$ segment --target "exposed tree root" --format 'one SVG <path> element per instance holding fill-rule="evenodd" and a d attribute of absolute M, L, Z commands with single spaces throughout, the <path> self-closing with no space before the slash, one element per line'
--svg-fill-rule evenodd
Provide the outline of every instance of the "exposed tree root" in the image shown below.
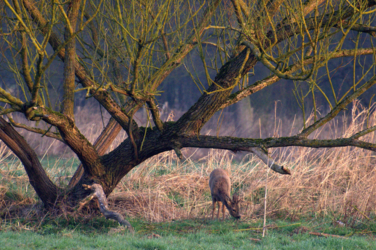
<path fill-rule="evenodd" d="M 83 206 L 84 206 L 90 201 L 95 198 L 96 198 L 99 207 L 101 212 L 106 218 L 107 219 L 112 219 L 117 221 L 122 225 L 127 227 L 130 232 L 134 232 L 134 230 L 130 223 L 126 220 L 124 218 L 122 215 L 116 212 L 112 211 L 108 209 L 108 204 L 107 199 L 104 193 L 102 186 L 98 184 L 87 185 L 83 184 L 84 189 L 89 189 L 94 191 L 94 192 L 83 200 L 79 205 L 78 211 L 79 210 L 81 210 Z"/>

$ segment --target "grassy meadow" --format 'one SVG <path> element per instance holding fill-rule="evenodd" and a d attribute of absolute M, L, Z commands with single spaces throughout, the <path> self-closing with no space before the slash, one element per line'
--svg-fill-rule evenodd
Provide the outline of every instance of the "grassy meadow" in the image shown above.
<path fill-rule="evenodd" d="M 143 220 L 129 219 L 136 230 L 135 234 L 128 233 L 126 229 L 118 226 L 115 222 L 107 221 L 103 218 L 81 219 L 76 218 L 64 219 L 50 219 L 46 218 L 43 222 L 22 220 L 17 223 L 8 223 L 8 228 L 4 228 L 4 222 L 0 236 L 1 249 L 376 249 L 376 242 L 371 231 L 376 229 L 376 224 L 362 226 L 357 228 L 337 227 L 322 219 L 317 219 L 292 223 L 278 220 L 268 221 L 268 228 L 266 236 L 262 238 L 263 221 L 235 221 L 231 219 L 223 222 L 201 219 L 195 219 L 153 223 Z M 316 233 L 323 236 L 312 235 Z"/>
<path fill-rule="evenodd" d="M 251 249 L 334 249 L 376 249 L 376 171 L 376 154 L 370 151 L 347 147 L 332 149 L 290 148 L 270 149 L 270 155 L 293 172 L 291 176 L 280 175 L 270 170 L 253 154 L 235 155 L 229 151 L 187 149 L 183 150 L 186 160 L 178 161 L 174 152 L 165 152 L 150 159 L 134 169 L 124 178 L 113 193 L 108 197 L 111 209 L 122 213 L 136 229 L 133 235 L 113 221 L 107 221 L 97 211 L 85 210 L 75 213 L 64 212 L 57 214 L 44 212 L 21 164 L 2 143 L 0 149 L 0 243 L 1 249 L 138 249 Z M 243 200 L 241 204 L 242 219 L 237 222 L 228 215 L 225 221 L 211 221 L 211 198 L 208 183 L 209 172 L 218 167 L 226 169 L 231 175 L 233 191 L 239 191 Z M 336 138 L 342 136 L 349 137 L 366 126 L 374 126 L 376 122 L 376 113 L 357 108 L 348 120 L 331 122 L 314 134 L 315 138 Z M 41 157 L 42 163 L 52 180 L 62 186 L 66 185 L 78 165 L 78 160 L 73 157 L 50 155 L 47 150 Z M 376 143 L 376 132 L 361 137 L 366 141 Z M 272 136 L 280 136 L 279 125 L 276 125 Z"/>

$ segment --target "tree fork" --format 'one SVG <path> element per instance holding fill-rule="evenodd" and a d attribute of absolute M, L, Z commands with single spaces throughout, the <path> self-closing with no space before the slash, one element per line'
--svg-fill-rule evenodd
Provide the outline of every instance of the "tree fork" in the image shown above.
<path fill-rule="evenodd" d="M 105 153 L 117 136 L 121 130 L 122 129 L 120 125 L 118 124 L 114 118 L 111 118 L 106 126 L 100 135 L 96 140 L 94 144 L 94 146 L 97 151 L 99 156 L 101 156 Z M 84 170 L 82 163 L 81 163 L 74 174 L 69 183 L 68 187 L 72 187 L 76 185 L 81 177 L 83 176 Z"/>

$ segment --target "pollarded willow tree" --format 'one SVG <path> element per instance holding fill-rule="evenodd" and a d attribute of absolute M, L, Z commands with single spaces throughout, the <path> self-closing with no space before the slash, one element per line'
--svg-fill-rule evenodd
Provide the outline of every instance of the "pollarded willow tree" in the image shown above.
<path fill-rule="evenodd" d="M 266 162 L 271 169 L 282 174 L 290 174 L 290 169 L 274 163 L 267 155 L 267 148 L 292 146 L 315 147 L 336 147 L 351 146 L 376 151 L 376 144 L 362 141 L 361 137 L 376 130 L 376 126 L 367 127 L 348 138 L 320 140 L 309 139 L 309 135 L 335 117 L 352 102 L 376 83 L 373 42 L 376 29 L 372 24 L 376 1 L 338 0 L 261 0 L 257 1 L 237 0 L 228 1 L 212 0 L 207 1 L 183 0 L 149 1 L 145 0 L 83 1 L 79 0 L 63 1 L 4 0 L 1 16 L 2 26 L 1 42 L 3 62 L 7 62 L 17 84 L 11 88 L 5 82 L 0 90 L 1 114 L 7 116 L 0 119 L 0 137 L 21 160 L 36 192 L 47 208 L 66 201 L 73 206 L 90 194 L 85 185 L 99 184 L 108 196 L 121 179 L 132 169 L 147 159 L 162 152 L 173 150 L 182 158 L 181 149 L 185 147 L 212 148 L 253 152 Z M 299 133 L 289 137 L 258 139 L 200 135 L 200 130 L 215 113 L 281 80 L 285 79 L 308 85 L 306 92 L 295 90 L 295 96 L 304 109 L 305 97 L 310 96 L 316 109 L 314 94 L 324 96 L 330 106 L 330 111 L 308 124 L 304 123 Z M 161 120 L 156 97 L 160 92 L 159 88 L 168 75 L 183 64 L 189 72 L 187 55 L 196 54 L 206 78 L 206 83 L 196 82 L 201 97 L 175 122 L 165 122 Z M 13 127 L 17 127 L 62 141 L 74 152 L 82 163 L 66 188 L 56 186 L 46 174 L 35 153 Z M 112 117 L 100 136 L 93 145 L 86 139 L 75 124 L 75 104 L 79 98 L 94 98 Z M 357 67 L 363 67 L 362 77 L 354 81 L 345 93 L 338 97 L 338 86 L 332 83 L 330 76 L 332 70 L 330 61 L 341 57 L 352 57 L 354 73 Z M 132 116 L 143 106 L 149 111 L 154 127 L 141 127 Z M 258 63 L 270 71 L 270 77 L 253 83 L 248 74 Z M 121 129 L 127 132 L 128 138 L 110 153 L 104 154 Z M 21 124 L 10 115 L 15 112 L 22 113 L 29 120 L 36 122 L 34 127 Z M 318 84 L 317 77 L 325 77 L 318 71 L 323 68 L 327 70 L 326 80 Z M 53 74 L 60 71 L 63 81 L 54 82 Z M 47 129 L 42 129 L 40 124 L 48 124 Z"/>

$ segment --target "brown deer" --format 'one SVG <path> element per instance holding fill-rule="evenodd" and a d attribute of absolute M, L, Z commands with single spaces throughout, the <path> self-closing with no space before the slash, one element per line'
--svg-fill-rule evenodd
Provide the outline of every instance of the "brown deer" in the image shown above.
<path fill-rule="evenodd" d="M 220 169 L 216 169 L 211 172 L 209 182 L 209 186 L 210 186 L 213 205 L 212 215 L 212 219 L 214 219 L 215 205 L 218 201 L 218 208 L 217 219 L 219 219 L 219 215 L 221 206 L 222 205 L 223 219 L 224 221 L 225 211 L 225 207 L 227 208 L 231 216 L 237 219 L 241 218 L 240 217 L 240 213 L 239 204 L 240 200 L 238 195 L 234 194 L 232 200 L 230 197 L 231 186 L 231 182 L 228 174 L 226 170 Z"/>

